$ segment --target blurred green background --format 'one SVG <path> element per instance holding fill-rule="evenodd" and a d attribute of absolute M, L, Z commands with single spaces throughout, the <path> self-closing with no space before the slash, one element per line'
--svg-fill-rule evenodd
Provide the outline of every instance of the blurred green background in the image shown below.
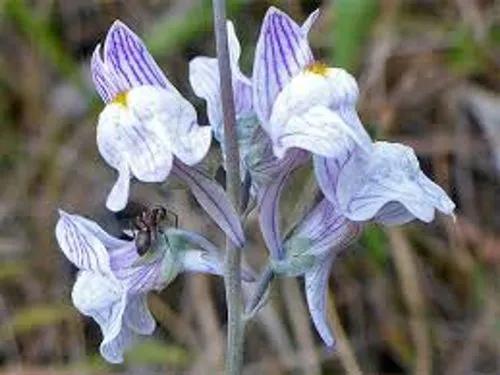
<path fill-rule="evenodd" d="M 320 5 L 322 13 L 310 36 L 317 57 L 330 64 L 347 68 L 358 78 L 361 90 L 359 109 L 364 122 L 376 138 L 401 141 L 415 148 L 424 170 L 445 188 L 458 205 L 455 221 L 440 217 L 431 225 L 415 223 L 396 230 L 370 226 L 359 241 L 335 264 L 331 278 L 331 317 L 339 339 L 338 351 L 326 352 L 312 327 L 305 305 L 301 280 L 285 279 L 274 282 L 268 306 L 248 325 L 245 358 L 245 374 L 406 374 L 500 374 L 500 232 L 500 0 L 371 0 L 302 1 L 228 0 L 228 14 L 234 22 L 243 47 L 242 66 L 250 74 L 254 47 L 264 12 L 271 5 L 279 6 L 300 21 Z M 204 103 L 194 96 L 187 79 L 188 60 L 199 54 L 214 55 L 211 3 L 205 0 L 0 0 L 0 373 L 25 374 L 209 374 L 221 372 L 226 320 L 222 279 L 199 275 L 180 276 L 165 292 L 150 295 L 149 304 L 160 325 L 153 337 L 134 349 L 123 366 L 108 366 L 96 353 L 101 337 L 95 324 L 75 311 L 69 299 L 75 272 L 59 251 L 53 233 L 59 207 L 94 218 L 109 230 L 117 232 L 125 219 L 108 214 L 102 206 L 115 175 L 98 156 L 95 140 L 96 117 L 103 106 L 89 80 L 89 56 L 113 20 L 119 17 L 143 37 L 172 82 L 197 106 L 200 120 L 206 123 Z M 132 190 L 133 201 L 143 204 L 165 203 L 179 214 L 181 226 L 209 233 L 214 242 L 224 243 L 220 233 L 205 217 L 185 190 L 174 184 L 168 189 L 137 183 Z M 251 246 L 246 253 L 250 264 L 261 265 L 266 256 L 253 215 L 249 222 Z M 291 192 L 283 204 L 283 212 L 297 212 Z M 316 188 L 310 178 L 302 179 L 302 188 L 312 194 Z"/>

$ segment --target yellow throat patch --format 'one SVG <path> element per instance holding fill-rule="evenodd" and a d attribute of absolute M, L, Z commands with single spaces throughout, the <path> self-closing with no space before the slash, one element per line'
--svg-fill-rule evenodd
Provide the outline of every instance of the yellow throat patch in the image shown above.
<path fill-rule="evenodd" d="M 316 74 L 320 75 L 325 76 L 327 75 L 328 67 L 328 65 L 323 62 L 319 61 L 316 61 L 306 67 L 306 71 Z"/>
<path fill-rule="evenodd" d="M 119 93 L 113 98 L 112 103 L 115 104 L 121 105 L 125 107 L 127 107 L 127 97 L 128 93 L 126 90 L 125 92 L 121 92 Z"/>

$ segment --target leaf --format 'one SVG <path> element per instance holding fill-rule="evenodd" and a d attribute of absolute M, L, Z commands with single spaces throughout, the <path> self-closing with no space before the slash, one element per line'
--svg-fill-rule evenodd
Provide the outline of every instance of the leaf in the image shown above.
<path fill-rule="evenodd" d="M 367 250 L 368 257 L 376 264 L 376 266 L 382 269 L 388 264 L 389 256 L 387 249 L 387 240 L 386 236 L 384 232 L 380 227 L 373 225 L 368 225 L 364 230 L 361 237 L 360 242 Z"/>
<path fill-rule="evenodd" d="M 28 265 L 23 262 L 18 262 L 10 261 L 8 262 L 2 262 L 0 265 L 0 282 L 7 280 L 15 279 L 19 277 L 28 271 Z"/>
<path fill-rule="evenodd" d="M 334 50 L 333 60 L 335 65 L 350 70 L 355 70 L 360 62 L 360 54 L 363 44 L 370 32 L 378 11 L 378 0 L 337 0 L 334 4 L 334 12 L 335 20 L 333 26 L 333 37 L 335 49 Z"/>
<path fill-rule="evenodd" d="M 144 340 L 133 346 L 133 348 L 125 355 L 128 362 L 136 364 L 153 364 L 164 365 L 166 364 L 174 367 L 181 368 L 187 366 L 192 359 L 184 348 L 173 345 L 167 345 L 155 340 Z"/>
<path fill-rule="evenodd" d="M 455 31 L 453 35 L 453 45 L 448 54 L 448 60 L 451 66 L 456 72 L 464 74 L 472 74 L 481 72 L 485 69 L 486 61 L 486 54 L 483 47 L 475 40 L 471 31 L 466 28 L 462 28 Z"/>
<path fill-rule="evenodd" d="M 158 21 L 155 22 L 145 35 L 145 41 L 148 48 L 153 55 L 157 57 L 169 56 L 179 53 L 180 49 L 190 44 L 195 37 L 203 33 L 207 30 L 211 29 L 213 23 L 211 3 L 209 0 L 205 0 L 192 3 L 196 4 L 192 6 L 180 16 L 177 12 L 166 12 L 164 16 L 160 16 Z M 245 3 L 240 0 L 229 0 L 227 3 L 229 13 L 238 11 Z M 192 17 L 193 13 L 196 17 Z"/>
<path fill-rule="evenodd" d="M 16 311 L 9 320 L 0 326 L 0 338 L 2 338 L 9 334 L 13 331 L 16 334 L 24 334 L 41 327 L 57 324 L 63 321 L 72 319 L 74 316 L 74 309 L 68 305 L 58 304 L 51 305 L 44 305 L 32 306 Z"/>

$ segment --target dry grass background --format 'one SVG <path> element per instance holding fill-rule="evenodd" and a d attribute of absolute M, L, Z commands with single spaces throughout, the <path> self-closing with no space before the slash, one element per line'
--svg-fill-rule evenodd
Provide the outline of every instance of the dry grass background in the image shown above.
<path fill-rule="evenodd" d="M 245 374 L 399 374 L 500 374 L 500 185 L 500 0 L 365 0 L 303 1 L 231 0 L 229 13 L 243 42 L 243 68 L 248 73 L 260 22 L 267 6 L 277 4 L 299 20 L 320 4 L 324 12 L 310 37 L 319 57 L 330 63 L 346 67 L 358 77 L 362 93 L 359 108 L 370 132 L 380 139 L 399 140 L 415 148 L 425 170 L 446 189 L 458 204 L 456 222 L 440 217 L 432 225 L 412 224 L 392 231 L 371 225 L 360 240 L 335 264 L 331 279 L 331 315 L 339 340 L 338 351 L 331 353 L 324 350 L 309 321 L 300 280 L 286 279 L 275 281 L 268 305 L 247 328 Z M 99 373 L 150 374 L 164 373 L 207 374 L 220 372 L 224 345 L 225 313 L 222 280 L 205 276 L 181 276 L 163 293 L 150 295 L 150 305 L 161 326 L 153 338 L 134 350 L 124 366 L 110 367 L 95 353 L 101 336 L 94 323 L 81 316 L 71 305 L 69 298 L 74 272 L 57 248 L 53 233 L 58 207 L 93 217 L 115 232 L 123 221 L 103 210 L 103 201 L 115 175 L 99 158 L 95 143 L 95 119 L 102 107 L 88 79 L 89 54 L 115 18 L 121 18 L 142 34 L 173 82 L 198 106 L 200 119 L 204 119 L 204 104 L 192 94 L 187 78 L 187 62 L 197 54 L 214 54 L 210 0 L 71 0 L 0 0 L 0 367 L 4 373 L 90 374 Z M 223 243 L 219 231 L 205 219 L 185 190 L 174 183 L 168 189 L 135 184 L 132 198 L 139 203 L 165 203 L 178 212 L 181 226 L 208 232 L 213 240 Z M 250 263 L 260 265 L 266 256 L 252 216 L 249 231 L 252 245 L 247 253 Z M 301 210 L 291 203 L 298 189 L 291 189 L 282 209 L 290 215 Z M 316 189 L 306 169 L 298 180 L 311 195 Z"/>

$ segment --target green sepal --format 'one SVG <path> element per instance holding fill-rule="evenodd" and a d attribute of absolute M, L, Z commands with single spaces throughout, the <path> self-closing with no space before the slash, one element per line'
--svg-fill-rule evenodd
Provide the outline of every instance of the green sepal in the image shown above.
<path fill-rule="evenodd" d="M 304 274 L 312 268 L 316 262 L 316 258 L 312 255 L 302 254 L 304 255 L 292 256 L 287 256 L 287 258 L 283 260 L 272 260 L 270 264 L 274 272 L 278 275 L 289 277 L 294 277 L 299 276 Z"/>

